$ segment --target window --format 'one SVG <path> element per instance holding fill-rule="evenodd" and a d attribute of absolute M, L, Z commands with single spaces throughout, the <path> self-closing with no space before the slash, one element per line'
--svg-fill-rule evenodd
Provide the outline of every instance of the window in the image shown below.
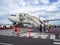
<path fill-rule="evenodd" d="M 26 18 L 22 15 L 20 15 L 20 20 L 24 20 Z"/>
<path fill-rule="evenodd" d="M 10 15 L 13 16 L 17 16 L 15 15 Z"/>

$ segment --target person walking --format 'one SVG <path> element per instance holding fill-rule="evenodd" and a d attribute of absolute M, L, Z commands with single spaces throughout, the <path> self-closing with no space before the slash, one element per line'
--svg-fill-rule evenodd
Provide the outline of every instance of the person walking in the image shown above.
<path fill-rule="evenodd" d="M 44 32 L 46 32 L 46 26 L 45 24 L 43 28 Z"/>
<path fill-rule="evenodd" d="M 42 25 L 40 23 L 39 31 L 42 32 Z"/>

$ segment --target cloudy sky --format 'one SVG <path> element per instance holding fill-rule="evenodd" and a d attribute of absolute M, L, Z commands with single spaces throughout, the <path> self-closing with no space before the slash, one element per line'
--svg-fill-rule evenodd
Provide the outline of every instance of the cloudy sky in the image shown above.
<path fill-rule="evenodd" d="M 43 19 L 60 19 L 60 0 L 0 0 L 0 23 L 5 23 L 3 24 L 11 23 L 8 19 L 8 17 L 12 14 L 22 13 L 26 13 L 30 14 L 39 18 L 39 14 L 40 16 L 40 18 Z M 53 21 L 49 23 L 56 24 L 58 23 L 59 25 L 60 21 L 55 21 L 53 22 Z"/>

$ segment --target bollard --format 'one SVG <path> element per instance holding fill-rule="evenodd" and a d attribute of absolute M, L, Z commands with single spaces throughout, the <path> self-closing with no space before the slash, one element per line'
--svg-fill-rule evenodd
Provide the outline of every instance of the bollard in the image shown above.
<path fill-rule="evenodd" d="M 17 36 L 18 34 L 18 27 L 16 25 L 15 30 Z"/>
<path fill-rule="evenodd" d="M 28 25 L 28 37 L 30 37 L 30 27 Z"/>

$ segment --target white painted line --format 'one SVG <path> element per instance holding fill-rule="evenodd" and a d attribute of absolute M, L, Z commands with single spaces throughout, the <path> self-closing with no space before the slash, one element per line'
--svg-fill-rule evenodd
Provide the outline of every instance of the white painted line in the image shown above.
<path fill-rule="evenodd" d="M 47 35 L 41 35 L 42 40 L 43 39 L 45 39 L 49 36 Z"/>
<path fill-rule="evenodd" d="M 60 42 L 55 42 L 52 44 L 60 44 Z"/>
<path fill-rule="evenodd" d="M 50 39 L 54 39 L 55 41 L 55 35 L 50 35 Z"/>
<path fill-rule="evenodd" d="M 56 39 L 53 41 L 60 41 L 60 39 Z"/>
<path fill-rule="evenodd" d="M 36 36 L 32 37 L 34 38 L 38 38 L 40 36 L 38 35 Z"/>
<path fill-rule="evenodd" d="M 4 43 L 0 43 L 0 45 L 14 45 L 12 44 Z"/>

